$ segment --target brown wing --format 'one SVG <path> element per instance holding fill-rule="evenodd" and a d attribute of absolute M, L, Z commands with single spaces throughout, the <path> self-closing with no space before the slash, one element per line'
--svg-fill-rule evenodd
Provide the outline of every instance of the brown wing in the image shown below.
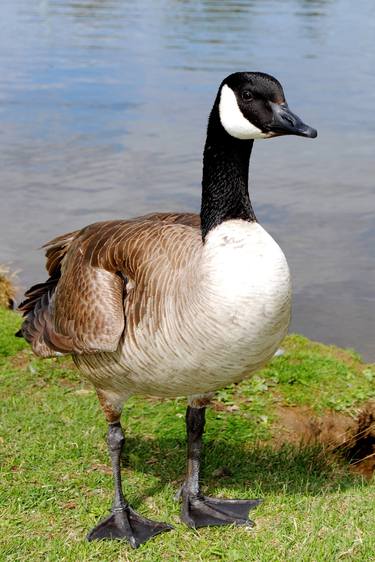
<path fill-rule="evenodd" d="M 96 223 L 81 230 L 57 238 L 46 245 L 47 268 L 50 278 L 44 283 L 32 287 L 26 294 L 26 299 L 19 307 L 26 317 L 20 333 L 31 343 L 35 353 L 42 356 L 53 355 L 57 352 L 66 353 L 91 353 L 99 351 L 115 351 L 125 327 L 124 302 L 131 286 L 133 318 L 139 321 L 146 309 L 147 296 L 152 295 L 152 300 L 158 302 L 166 278 L 187 265 L 191 253 L 200 243 L 200 217 L 194 214 L 167 214 L 159 213 L 131 220 Z"/>
<path fill-rule="evenodd" d="M 20 331 L 16 335 L 20 337 L 24 337 L 32 346 L 34 352 L 38 355 L 45 357 L 56 354 L 57 348 L 53 347 L 48 336 L 50 333 L 53 339 L 54 330 L 52 319 L 52 309 L 51 304 L 55 290 L 61 275 L 61 263 L 70 245 L 79 233 L 79 230 L 57 237 L 43 247 L 47 247 L 46 256 L 46 268 L 50 276 L 46 282 L 37 284 L 31 287 L 25 294 L 25 300 L 19 305 L 18 309 L 22 312 L 25 319 Z"/>

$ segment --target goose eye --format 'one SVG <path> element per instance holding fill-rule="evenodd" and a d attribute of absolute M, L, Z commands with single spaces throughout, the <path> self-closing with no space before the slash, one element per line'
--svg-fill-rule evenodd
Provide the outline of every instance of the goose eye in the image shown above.
<path fill-rule="evenodd" d="M 246 101 L 248 101 L 252 100 L 253 97 L 250 91 L 248 90 L 244 90 L 242 93 L 242 99 Z"/>

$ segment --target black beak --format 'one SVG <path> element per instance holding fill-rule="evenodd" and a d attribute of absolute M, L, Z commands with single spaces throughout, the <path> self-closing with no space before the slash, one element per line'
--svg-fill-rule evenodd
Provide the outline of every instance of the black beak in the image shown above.
<path fill-rule="evenodd" d="M 271 123 L 267 126 L 267 130 L 271 133 L 275 133 L 275 135 L 294 135 L 312 138 L 317 137 L 317 130 L 303 123 L 301 119 L 290 111 L 287 103 L 279 104 L 271 102 L 270 103 L 273 115 Z"/>

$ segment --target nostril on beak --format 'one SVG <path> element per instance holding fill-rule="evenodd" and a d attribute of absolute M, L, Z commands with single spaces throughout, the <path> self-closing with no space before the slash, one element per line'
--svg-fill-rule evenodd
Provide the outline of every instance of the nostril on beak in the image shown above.
<path fill-rule="evenodd" d="M 289 115 L 285 114 L 284 113 L 283 118 L 293 126 L 295 125 L 295 122 L 294 121 Z"/>
<path fill-rule="evenodd" d="M 302 136 L 311 138 L 315 138 L 317 135 L 316 131 L 301 121 L 301 120 L 298 116 L 291 112 L 287 104 L 277 104 L 270 101 L 270 106 L 272 110 L 272 120 L 267 129 L 263 128 L 262 130 L 274 132 L 275 134 L 284 135 L 286 134 Z"/>

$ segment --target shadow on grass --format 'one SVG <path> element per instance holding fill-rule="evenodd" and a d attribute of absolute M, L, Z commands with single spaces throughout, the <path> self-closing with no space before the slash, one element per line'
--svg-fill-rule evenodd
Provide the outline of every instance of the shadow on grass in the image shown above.
<path fill-rule="evenodd" d="M 348 467 L 341 459 L 319 446 L 302 446 L 284 445 L 278 449 L 265 445 L 249 446 L 245 443 L 229 443 L 222 440 L 209 441 L 205 441 L 202 469 L 202 487 L 208 496 L 220 487 L 234 491 L 236 495 L 240 495 L 250 488 L 259 498 L 259 494 L 279 493 L 290 495 L 299 494 L 318 495 L 352 487 L 363 482 L 349 472 Z M 186 452 L 185 445 L 177 439 L 148 439 L 132 436 L 127 439 L 123 461 L 124 467 L 147 474 L 151 474 L 159 480 L 158 484 L 143 491 L 142 495 L 131 503 L 141 502 L 144 497 L 151 496 L 159 492 L 168 484 L 172 484 L 177 490 L 184 478 Z"/>

